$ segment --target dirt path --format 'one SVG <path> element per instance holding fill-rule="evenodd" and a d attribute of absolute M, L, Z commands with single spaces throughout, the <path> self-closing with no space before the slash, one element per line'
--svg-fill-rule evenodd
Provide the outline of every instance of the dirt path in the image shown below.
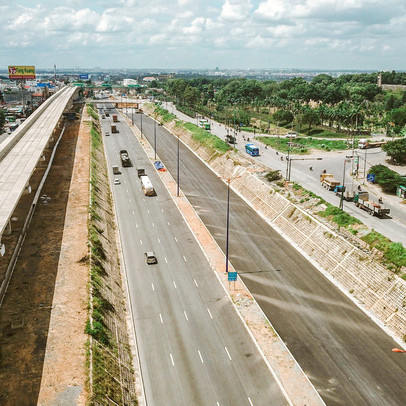
<path fill-rule="evenodd" d="M 84 334 L 84 328 L 88 313 L 87 308 L 87 293 L 88 271 L 87 262 L 82 260 L 88 255 L 87 241 L 88 237 L 87 223 L 88 215 L 89 193 L 89 124 L 82 121 L 80 126 L 76 149 L 74 165 L 69 193 L 60 255 L 51 315 L 47 345 L 45 355 L 38 405 L 85 405 L 87 394 L 85 388 L 86 377 L 85 364 L 85 344 L 88 336 Z M 84 120 L 87 112 L 84 112 Z"/>
<path fill-rule="evenodd" d="M 87 238 L 82 229 L 86 229 L 86 208 L 88 203 L 87 190 L 88 163 L 80 162 L 80 168 L 73 170 L 76 148 L 79 156 L 88 157 L 87 149 L 89 142 L 87 136 L 78 137 L 79 123 L 75 122 L 68 126 L 58 147 L 52 167 L 42 192 L 51 198 L 46 204 L 39 202 L 27 234 L 0 312 L 0 405 L 37 405 L 40 396 L 42 404 L 79 404 L 85 395 L 83 386 L 85 382 L 84 360 L 85 356 L 84 343 L 86 338 L 83 332 L 85 320 L 87 316 L 86 303 L 86 280 L 80 280 L 87 271 L 87 266 L 76 263 L 87 253 Z M 64 403 L 66 392 L 77 399 L 74 403 Z M 76 284 L 68 288 L 67 281 Z M 64 375 L 70 371 L 73 375 Z"/>

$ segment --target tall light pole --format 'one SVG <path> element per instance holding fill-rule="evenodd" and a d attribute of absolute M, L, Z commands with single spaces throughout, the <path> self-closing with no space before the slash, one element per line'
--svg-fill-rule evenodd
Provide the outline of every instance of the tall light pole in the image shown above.
<path fill-rule="evenodd" d="M 177 195 L 179 198 L 179 191 L 180 173 L 180 137 L 178 134 L 177 151 Z"/>
<path fill-rule="evenodd" d="M 285 177 L 287 181 L 290 181 L 290 171 L 289 169 L 290 155 L 291 142 L 291 138 L 290 137 L 288 143 L 288 147 L 287 164 L 286 173 L 286 177 Z"/>
<path fill-rule="evenodd" d="M 324 158 L 287 158 L 288 170 L 287 181 L 290 181 L 291 171 L 292 160 L 293 161 L 300 160 L 304 161 L 305 160 L 321 160 Z"/>
<path fill-rule="evenodd" d="M 354 157 L 355 156 L 347 156 L 345 160 L 344 159 L 343 172 L 343 179 L 342 183 L 340 201 L 339 207 L 342 211 L 343 209 L 344 196 L 345 186 L 345 167 L 347 162 L 350 162 L 350 159 Z"/>
<path fill-rule="evenodd" d="M 156 161 L 156 120 L 154 120 L 154 158 Z"/>
<path fill-rule="evenodd" d="M 143 114 L 141 111 L 140 115 L 141 113 L 141 123 L 140 127 L 141 133 L 141 137 L 142 139 L 143 129 L 142 125 L 143 119 L 142 121 Z"/>
<path fill-rule="evenodd" d="M 226 242 L 226 273 L 228 273 L 228 266 L 229 248 L 229 202 L 230 190 L 230 186 L 231 178 L 229 178 L 227 182 L 227 215 Z"/>

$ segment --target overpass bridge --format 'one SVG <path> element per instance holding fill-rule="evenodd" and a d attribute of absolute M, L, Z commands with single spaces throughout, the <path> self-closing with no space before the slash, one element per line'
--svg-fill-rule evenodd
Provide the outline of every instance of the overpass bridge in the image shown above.
<path fill-rule="evenodd" d="M 46 101 L 15 131 L 0 145 L 0 250 L 2 257 L 7 249 L 1 241 L 3 236 L 11 234 L 11 219 L 14 211 L 24 192 L 31 192 L 30 180 L 36 168 L 45 158 L 44 152 L 61 126 L 63 112 L 72 107 L 72 98 L 78 88 L 64 87 Z"/>

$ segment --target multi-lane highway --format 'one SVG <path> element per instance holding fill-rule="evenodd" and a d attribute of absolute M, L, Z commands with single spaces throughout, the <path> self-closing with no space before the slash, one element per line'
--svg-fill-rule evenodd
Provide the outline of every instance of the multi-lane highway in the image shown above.
<path fill-rule="evenodd" d="M 404 405 L 406 397 L 406 363 L 404 358 L 391 352 L 396 343 L 327 279 L 254 211 L 236 195 L 231 193 L 231 229 L 230 260 L 278 332 L 328 405 Z M 193 154 L 187 148 L 181 147 L 180 186 L 220 246 L 225 250 L 225 213 L 226 185 Z M 171 173 L 176 177 L 177 140 L 165 128 L 157 127 L 157 153 Z M 154 125 L 152 119 L 143 116 L 143 130 L 150 143 L 154 145 Z M 140 126 L 140 115 L 135 115 L 136 126 Z"/>
<path fill-rule="evenodd" d="M 104 137 L 111 179 L 120 179 L 120 184 L 111 183 L 116 208 L 138 346 L 143 380 L 148 405 L 211 405 L 215 406 L 232 405 L 285 405 L 289 403 L 239 318 L 206 259 L 155 170 L 125 121 L 118 125 L 119 133 Z M 128 150 L 133 163 L 144 167 L 158 194 L 152 198 L 143 194 L 135 167 L 121 168 L 119 152 L 122 148 Z M 154 251 L 159 262 L 155 265 L 147 265 L 143 257 L 146 251 Z M 104 130 L 110 130 L 111 117 L 101 121 Z M 112 175 L 112 165 L 119 165 L 122 174 Z"/>

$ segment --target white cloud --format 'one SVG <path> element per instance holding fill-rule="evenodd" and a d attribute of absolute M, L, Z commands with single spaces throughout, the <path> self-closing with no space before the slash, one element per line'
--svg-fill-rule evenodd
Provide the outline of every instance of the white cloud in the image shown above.
<path fill-rule="evenodd" d="M 265 66 L 272 61 L 279 60 L 279 66 L 300 64 L 351 63 L 361 54 L 373 64 L 381 64 L 382 56 L 393 62 L 397 60 L 404 65 L 406 61 L 402 47 L 402 40 L 406 34 L 406 3 L 402 0 L 178 0 L 174 1 L 162 0 L 89 0 L 85 3 L 79 0 L 67 0 L 64 6 L 53 0 L 15 0 L 0 4 L 0 60 L 5 67 L 12 60 L 27 58 L 27 64 L 36 63 L 41 64 L 48 60 L 59 59 L 67 66 L 73 63 L 72 57 L 94 65 L 135 66 L 139 61 L 142 52 L 144 66 L 148 66 L 151 61 L 172 61 L 172 66 L 193 66 L 203 60 L 215 66 L 249 63 L 253 58 L 261 66 Z M 311 55 L 320 55 L 320 60 L 313 60 Z"/>

